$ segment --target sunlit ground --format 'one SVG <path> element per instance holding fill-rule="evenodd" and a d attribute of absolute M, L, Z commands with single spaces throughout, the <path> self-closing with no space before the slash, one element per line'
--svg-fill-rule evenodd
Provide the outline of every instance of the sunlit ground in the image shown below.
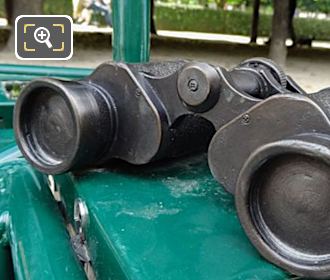
<path fill-rule="evenodd" d="M 196 40 L 215 41 L 222 42 L 226 42 L 242 44 L 249 44 L 251 39 L 247 36 L 234 35 L 222 34 L 209 33 L 193 32 L 170 31 L 165 30 L 159 30 L 158 35 L 167 37 L 176 38 L 183 38 Z M 312 43 L 312 47 L 319 48 L 323 48 L 330 49 L 330 42 L 314 41 Z M 269 39 L 266 37 L 259 37 L 257 41 L 257 45 L 265 45 L 265 42 Z M 293 43 L 288 40 L 287 44 L 289 45 Z"/>

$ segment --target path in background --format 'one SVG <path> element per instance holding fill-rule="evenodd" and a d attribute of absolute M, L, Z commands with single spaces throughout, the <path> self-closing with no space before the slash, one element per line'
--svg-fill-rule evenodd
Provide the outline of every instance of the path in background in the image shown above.
<path fill-rule="evenodd" d="M 263 44 L 265 39 L 261 37 L 258 41 L 258 45 L 252 46 L 248 45 L 249 39 L 244 36 L 188 32 L 159 31 L 159 37 L 152 40 L 152 60 L 157 61 L 162 60 L 185 59 L 192 59 L 211 63 L 229 68 L 234 66 L 244 59 L 256 56 L 267 56 L 268 50 Z M 313 42 L 313 46 L 319 48 L 290 50 L 286 71 L 290 75 L 306 90 L 310 92 L 318 90 L 325 87 L 330 87 L 330 43 L 324 42 Z M 0 63 L 34 64 L 85 67 L 95 67 L 104 61 L 111 60 L 112 56 L 111 49 L 109 40 L 109 48 L 105 49 L 97 49 L 98 45 L 91 42 L 89 46 L 82 48 L 75 48 L 73 58 L 68 61 L 23 61 L 17 60 L 13 52 L 0 51 Z M 111 28 L 100 28 L 93 26 L 88 26 L 74 25 L 75 32 L 94 33 L 104 33 L 109 34 L 112 32 Z"/>
<path fill-rule="evenodd" d="M 250 37 L 246 36 L 235 35 L 212 33 L 196 32 L 178 31 L 162 30 L 157 31 L 159 36 L 167 38 L 175 38 L 195 40 L 200 40 L 218 42 L 223 42 L 241 44 L 250 44 Z M 91 32 L 112 33 L 112 28 L 104 27 L 98 27 L 89 25 L 89 26 L 84 25 L 74 24 L 73 29 L 76 32 Z M 315 48 L 319 48 L 330 49 L 330 42 L 317 41 L 313 41 L 311 45 Z M 257 41 L 257 45 L 265 45 L 265 42 L 269 39 L 266 37 L 258 37 Z M 290 43 L 288 39 L 288 45 Z"/>

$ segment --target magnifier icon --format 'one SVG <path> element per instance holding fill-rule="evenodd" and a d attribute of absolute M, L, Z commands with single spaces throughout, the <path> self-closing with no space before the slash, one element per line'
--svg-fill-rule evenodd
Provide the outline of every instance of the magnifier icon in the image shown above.
<path fill-rule="evenodd" d="M 45 43 L 49 49 L 53 47 L 49 39 L 50 37 L 50 33 L 48 29 L 44 27 L 38 27 L 34 32 L 34 39 L 39 43 Z"/>

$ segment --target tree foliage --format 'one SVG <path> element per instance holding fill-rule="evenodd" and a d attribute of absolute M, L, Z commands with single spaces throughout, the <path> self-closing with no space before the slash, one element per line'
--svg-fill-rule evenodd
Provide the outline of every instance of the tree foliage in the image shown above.
<path fill-rule="evenodd" d="M 313 12 L 317 12 L 330 13 L 330 5 L 329 0 L 298 0 L 298 6 L 301 10 Z"/>
<path fill-rule="evenodd" d="M 161 0 L 162 2 L 175 3 L 187 4 L 207 6 L 209 4 L 215 3 L 219 9 L 224 8 L 227 4 L 235 7 L 246 6 L 248 7 L 253 5 L 253 0 Z M 298 0 L 298 8 L 301 10 L 311 12 L 321 12 L 329 14 L 330 12 L 330 5 L 329 0 Z M 261 0 L 261 5 L 265 7 L 271 8 L 273 4 L 273 0 Z"/>

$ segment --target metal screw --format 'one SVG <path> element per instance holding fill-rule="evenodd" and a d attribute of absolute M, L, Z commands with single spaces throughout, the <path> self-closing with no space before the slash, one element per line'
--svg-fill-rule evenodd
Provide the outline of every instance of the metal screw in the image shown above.
<path fill-rule="evenodd" d="M 245 116 L 244 114 L 242 118 L 243 124 L 249 124 L 250 122 L 250 118 L 249 114 L 245 114 Z"/>
<path fill-rule="evenodd" d="M 78 234 L 84 235 L 83 234 L 83 229 L 86 225 L 88 221 L 88 211 L 87 207 L 85 203 L 82 199 L 78 198 L 77 198 L 74 203 L 74 216 L 75 228 Z"/>
<path fill-rule="evenodd" d="M 135 92 L 136 97 L 137 97 L 141 96 L 141 92 L 142 93 L 140 89 L 138 87 Z"/>
<path fill-rule="evenodd" d="M 188 88 L 191 89 L 189 90 L 194 92 L 198 90 L 198 82 L 194 79 L 190 79 L 188 83 Z"/>

